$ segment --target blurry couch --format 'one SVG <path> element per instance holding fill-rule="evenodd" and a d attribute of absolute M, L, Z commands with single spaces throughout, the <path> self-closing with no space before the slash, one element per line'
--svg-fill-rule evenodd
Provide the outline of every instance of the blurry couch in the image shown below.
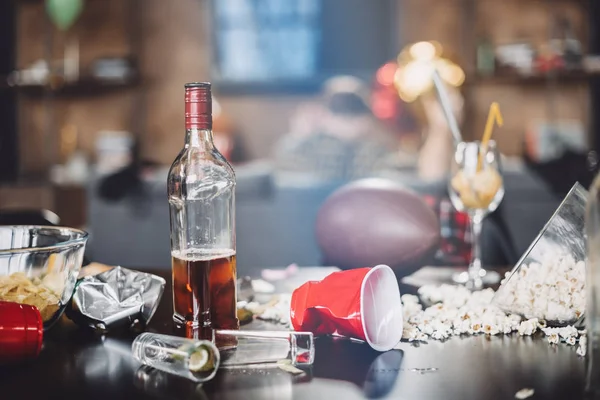
<path fill-rule="evenodd" d="M 279 267 L 294 263 L 301 265 L 321 265 L 322 260 L 314 235 L 315 220 L 319 207 L 330 194 L 346 182 L 319 182 L 305 176 L 275 172 L 268 163 L 253 163 L 236 167 L 236 209 L 238 270 L 240 274 L 250 274 L 263 267 Z M 170 265 L 169 215 L 166 194 L 166 170 L 160 170 L 144 180 L 142 192 L 116 202 L 107 201 L 98 196 L 99 179 L 91 181 L 88 190 L 88 229 L 90 234 L 88 257 L 92 260 L 109 264 L 138 268 L 158 267 L 168 269 Z M 541 180 L 518 163 L 504 166 L 506 195 L 496 216 L 484 225 L 484 255 L 493 259 L 504 257 L 510 265 L 524 252 L 561 201 Z M 400 172 L 388 177 L 399 181 L 421 193 L 436 195 L 447 191 L 446 182 L 424 184 L 408 172 Z"/>

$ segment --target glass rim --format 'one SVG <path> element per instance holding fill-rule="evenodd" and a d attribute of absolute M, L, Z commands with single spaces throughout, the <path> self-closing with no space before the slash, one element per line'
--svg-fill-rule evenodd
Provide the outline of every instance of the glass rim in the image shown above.
<path fill-rule="evenodd" d="M 474 144 L 478 146 L 479 147 L 481 147 L 482 143 L 481 140 L 474 140 L 472 141 L 463 141 L 458 144 L 461 145 L 465 145 Z M 491 139 L 487 142 L 488 147 L 497 147 L 497 143 L 495 140 Z"/>
<path fill-rule="evenodd" d="M 461 153 L 467 151 L 467 149 L 472 149 L 477 148 L 478 153 L 479 152 L 492 153 L 500 155 L 500 152 L 498 148 L 497 143 L 493 140 L 488 141 L 487 145 L 484 149 L 480 140 L 474 141 L 464 141 L 457 144 L 455 148 L 455 153 Z"/>
<path fill-rule="evenodd" d="M 63 232 L 69 232 L 66 234 L 75 234 L 76 237 L 53 244 L 52 245 L 36 247 L 22 247 L 7 249 L 0 249 L 0 256 L 7 254 L 12 254 L 38 252 L 58 250 L 73 247 L 80 244 L 85 244 L 90 234 L 84 230 L 63 226 L 37 225 L 5 225 L 0 227 L 0 230 L 8 229 L 13 231 L 17 229 L 23 229 L 29 232 L 39 229 Z"/>

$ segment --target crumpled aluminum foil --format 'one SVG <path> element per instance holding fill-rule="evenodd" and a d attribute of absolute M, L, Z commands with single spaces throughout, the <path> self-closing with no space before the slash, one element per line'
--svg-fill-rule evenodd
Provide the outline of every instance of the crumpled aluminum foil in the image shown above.
<path fill-rule="evenodd" d="M 151 274 L 119 267 L 110 270 L 96 275 L 83 278 L 78 284 L 67 312 L 70 319 L 80 325 L 84 325 L 103 332 L 118 327 L 126 326 L 130 328 L 143 327 L 150 321 L 159 304 L 166 283 L 164 279 L 158 276 Z"/>

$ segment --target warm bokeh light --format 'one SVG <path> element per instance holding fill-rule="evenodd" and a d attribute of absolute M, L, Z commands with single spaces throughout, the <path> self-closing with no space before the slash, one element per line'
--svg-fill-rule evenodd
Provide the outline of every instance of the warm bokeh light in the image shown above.
<path fill-rule="evenodd" d="M 384 86 L 390 86 L 394 84 L 394 79 L 396 71 L 399 66 L 395 63 L 391 62 L 385 64 L 381 67 L 379 69 L 376 74 L 376 78 L 378 83 Z"/>
<path fill-rule="evenodd" d="M 464 83 L 465 75 L 462 68 L 448 59 L 442 57 L 443 49 L 439 43 L 433 41 L 429 42 L 422 41 L 409 45 L 399 54 L 397 68 L 394 74 L 394 83 L 402 100 L 406 102 L 414 102 L 420 96 L 430 90 L 433 85 L 432 74 L 436 68 L 442 79 L 448 84 L 455 87 L 459 87 Z"/>
<path fill-rule="evenodd" d="M 384 120 L 390 119 L 394 117 L 396 113 L 396 103 L 387 98 L 383 96 L 379 96 L 374 98 L 372 102 L 372 110 L 374 115 L 378 118 Z"/>
<path fill-rule="evenodd" d="M 433 60 L 436 55 L 436 48 L 432 43 L 428 42 L 419 42 L 411 45 L 409 50 L 411 57 L 417 60 L 428 61 Z"/>
<path fill-rule="evenodd" d="M 432 62 L 426 61 L 415 60 L 398 69 L 395 75 L 395 81 L 400 97 L 407 102 L 412 102 L 416 100 L 418 96 L 431 88 L 433 83 L 431 77 L 434 65 Z"/>
<path fill-rule="evenodd" d="M 439 59 L 436 66 L 443 80 L 449 84 L 455 87 L 460 87 L 464 82 L 465 78 L 465 74 L 463 70 L 457 65 L 448 60 L 444 59 Z"/>

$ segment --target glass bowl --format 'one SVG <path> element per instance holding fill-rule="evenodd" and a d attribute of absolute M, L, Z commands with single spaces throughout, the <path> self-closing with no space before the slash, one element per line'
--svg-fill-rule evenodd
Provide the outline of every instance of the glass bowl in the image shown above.
<path fill-rule="evenodd" d="M 575 323 L 582 317 L 585 309 L 585 298 L 584 294 L 586 253 L 584 225 L 588 193 L 582 185 L 576 183 L 527 250 L 501 285 L 494 297 L 493 303 L 506 312 L 518 314 L 525 318 L 536 318 L 545 320 L 549 326 L 562 326 Z"/>
<path fill-rule="evenodd" d="M 44 322 L 44 330 L 49 329 L 60 317 L 73 294 L 77 278 L 81 268 L 88 234 L 81 230 L 64 227 L 42 226 L 0 226 L 0 301 L 9 301 L 33 305 L 38 308 Z"/>

